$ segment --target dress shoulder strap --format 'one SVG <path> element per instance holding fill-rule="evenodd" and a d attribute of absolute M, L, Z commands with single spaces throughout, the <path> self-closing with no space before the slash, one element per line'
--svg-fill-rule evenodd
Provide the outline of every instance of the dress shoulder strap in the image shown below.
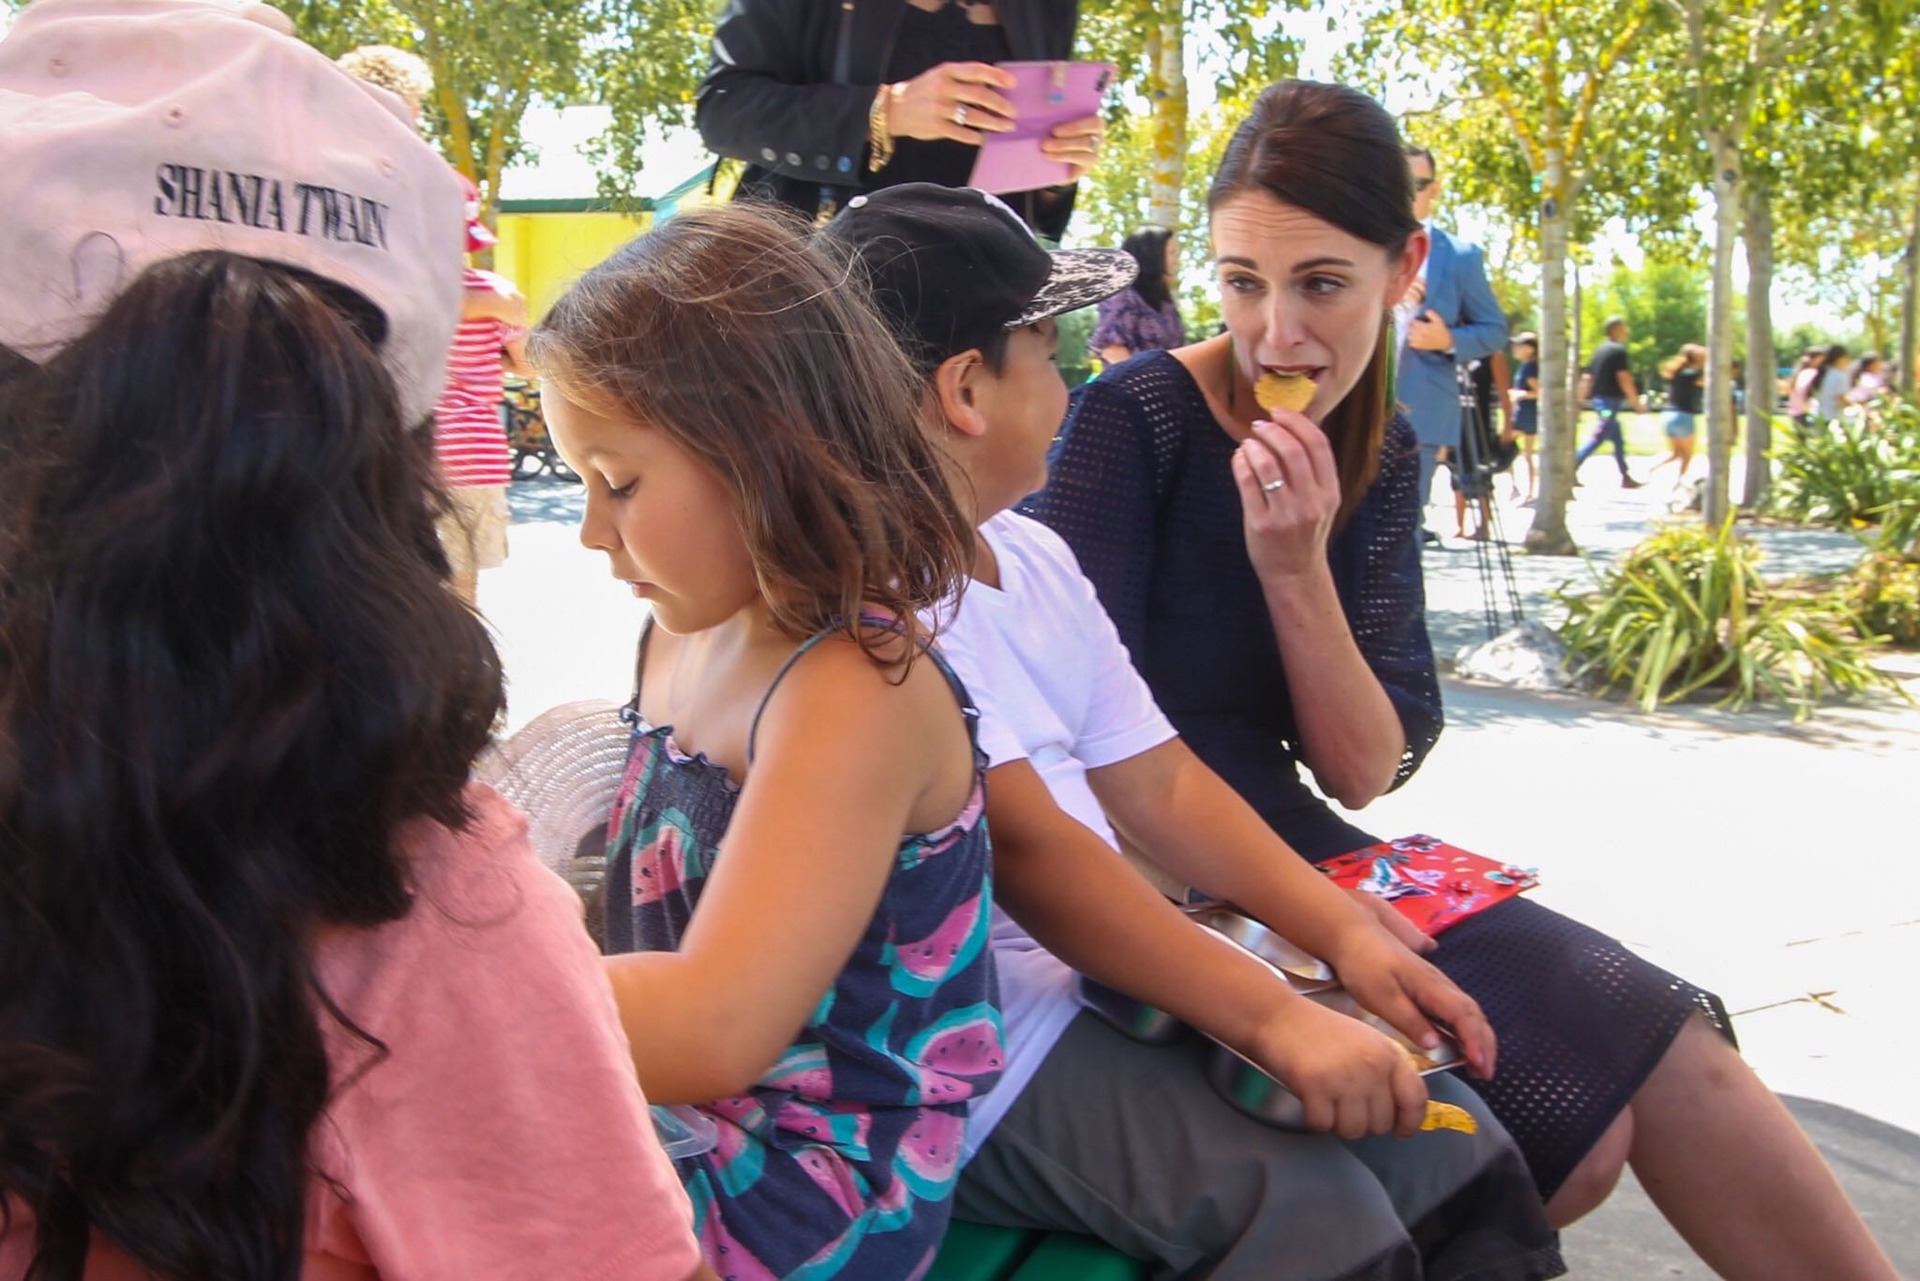
<path fill-rule="evenodd" d="M 637 644 L 632 696 L 620 711 L 621 720 L 631 726 L 640 720 L 639 708 L 646 653 L 654 622 L 653 617 L 650 613 L 644 622 Z"/>
<path fill-rule="evenodd" d="M 779 668 L 764 694 L 751 722 L 747 744 L 747 759 L 749 766 L 753 759 L 758 727 L 775 690 L 794 665 L 809 651 L 824 640 L 843 631 L 838 627 L 830 627 L 817 633 L 801 643 Z M 923 646 L 923 653 L 933 661 L 947 683 L 967 722 L 970 739 L 977 743 L 977 724 L 980 714 L 957 675 L 935 648 Z M 863 615 L 863 624 L 900 632 L 899 624 L 893 619 L 875 615 Z"/>

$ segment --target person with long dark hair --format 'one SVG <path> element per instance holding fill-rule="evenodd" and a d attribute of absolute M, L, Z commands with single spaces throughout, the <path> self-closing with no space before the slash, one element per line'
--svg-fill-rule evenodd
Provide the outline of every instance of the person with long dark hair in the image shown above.
<path fill-rule="evenodd" d="M 1151 223 L 1133 232 L 1121 246 L 1135 260 L 1139 271 L 1133 284 L 1099 304 L 1096 324 L 1088 343 L 1089 354 L 1097 357 L 1107 366 L 1116 365 L 1143 351 L 1168 350 L 1185 344 L 1184 325 L 1173 292 L 1178 270 L 1178 243 L 1172 230 Z"/>
<path fill-rule="evenodd" d="M 1028 507 L 1071 546 L 1164 711 L 1182 736 L 1295 850 L 1316 863 L 1376 842 L 1322 798 L 1356 811 L 1413 775 L 1443 729 L 1439 684 L 1423 611 L 1415 438 L 1390 398 L 1391 310 L 1425 249 L 1394 121 L 1372 98 L 1346 87 L 1285 80 L 1266 89 L 1229 144 L 1210 191 L 1208 210 L 1226 334 L 1164 355 L 1141 359 L 1080 389 L 1046 489 Z M 1597 931 L 1522 897 L 1504 901 L 1445 930 L 1429 958 L 1484 1009 L 1501 1045 L 1497 1073 L 1476 1085 L 1520 1145 L 1556 1224 L 1570 1223 L 1606 1197 L 1626 1160 L 1669 1220 L 1721 1276 L 1891 1278 L 1894 1272 L 1811 1143 L 1738 1054 L 1722 1002 Z M 1306 377 L 1313 391 L 1303 411 L 1260 409 L 1253 389 L 1265 375 Z"/>
<path fill-rule="evenodd" d="M 1853 380 L 1849 370 L 1854 362 L 1844 345 L 1834 344 L 1826 348 L 1817 366 L 1819 372 L 1813 386 L 1812 401 L 1817 423 L 1822 424 L 1831 422 L 1839 417 L 1846 393 L 1851 389 Z"/>
<path fill-rule="evenodd" d="M 665 1281 L 701 1274 L 686 1202 L 658 1143 L 573 893 L 533 858 L 521 816 L 467 777 L 502 705 L 501 665 L 481 622 L 447 590 L 427 416 L 459 306 L 460 192 L 450 172 L 389 105 L 262 15 L 199 0 L 40 0 L 0 43 L 0 437 L 10 450 L 0 506 L 0 1277 L 254 1281 L 592 1275 Z M 622 1190 L 618 1217 L 577 1191 L 586 1173 Z"/>

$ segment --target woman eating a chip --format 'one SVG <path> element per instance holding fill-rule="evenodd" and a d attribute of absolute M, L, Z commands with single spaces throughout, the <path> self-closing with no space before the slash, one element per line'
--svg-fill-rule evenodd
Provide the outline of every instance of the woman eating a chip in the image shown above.
<path fill-rule="evenodd" d="M 1300 854 L 1317 863 L 1377 841 L 1346 818 L 1412 776 L 1444 725 L 1424 606 L 1417 524 L 1418 455 L 1411 426 L 1392 406 L 1393 307 L 1423 267 L 1428 235 L 1413 215 L 1411 177 L 1393 120 L 1368 96 L 1340 86 L 1286 80 L 1265 89 L 1227 147 L 1207 200 L 1224 333 L 1195 345 L 1124 361 L 1078 391 L 1045 488 L 1026 507 L 1069 543 L 1155 698 L 1185 741 Z M 1502 1047 L 1494 1079 L 1474 1084 L 1525 1154 L 1553 1224 L 1565 1226 L 1604 1200 L 1628 1159 L 1660 1210 L 1720 1276 L 1891 1278 L 1892 1269 L 1810 1141 L 1738 1054 L 1721 1000 L 1646 961 L 1607 935 L 1522 897 L 1501 902 L 1441 933 L 1428 959 L 1481 1005 Z"/>

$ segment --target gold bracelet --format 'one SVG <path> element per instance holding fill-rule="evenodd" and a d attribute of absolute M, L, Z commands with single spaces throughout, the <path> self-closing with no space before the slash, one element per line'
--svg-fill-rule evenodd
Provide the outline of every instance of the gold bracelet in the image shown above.
<path fill-rule="evenodd" d="M 895 143 L 887 124 L 886 103 L 892 87 L 883 84 L 877 92 L 869 112 L 869 130 L 870 152 L 868 167 L 870 171 L 878 172 L 892 160 Z"/>

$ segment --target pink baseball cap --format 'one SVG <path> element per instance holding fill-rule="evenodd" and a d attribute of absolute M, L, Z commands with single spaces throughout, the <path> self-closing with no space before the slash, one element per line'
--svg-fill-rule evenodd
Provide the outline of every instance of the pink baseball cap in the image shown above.
<path fill-rule="evenodd" d="M 240 7 L 211 0 L 39 0 L 24 10 L 0 45 L 0 310 L 0 344 L 42 361 L 79 335 L 142 270 L 160 260 L 202 250 L 222 250 L 297 267 L 353 289 L 384 313 L 388 328 L 382 352 L 410 421 L 427 417 L 437 397 L 460 308 L 465 220 L 462 189 L 449 167 L 382 98 L 290 33 L 284 15 L 261 5 Z"/>

